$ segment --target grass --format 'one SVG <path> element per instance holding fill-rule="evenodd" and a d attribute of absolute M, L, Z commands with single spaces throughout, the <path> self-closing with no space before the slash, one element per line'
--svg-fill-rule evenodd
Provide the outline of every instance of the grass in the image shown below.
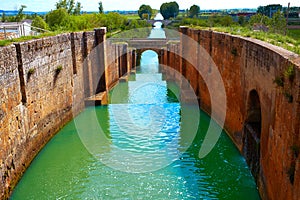
<path fill-rule="evenodd" d="M 19 38 L 15 38 L 7 40 L 0 40 L 0 46 L 6 46 L 16 42 L 16 43 L 18 42 L 22 42 L 34 39 L 37 39 L 49 36 L 53 36 L 57 35 L 61 33 L 64 33 L 62 32 L 47 32 L 49 33 L 44 33 L 37 36 L 23 36 Z"/>
<path fill-rule="evenodd" d="M 111 38 L 122 38 L 120 39 L 124 38 L 126 39 L 129 38 L 147 38 L 151 32 L 152 28 L 153 27 L 146 27 L 144 28 L 138 28 L 125 31 L 122 31 L 118 32 L 118 34 L 111 35 Z"/>
<path fill-rule="evenodd" d="M 300 40 L 300 30 L 294 30 L 290 29 L 289 31 L 288 29 L 287 35 L 292 38 L 296 40 Z"/>
<path fill-rule="evenodd" d="M 138 14 L 137 14 L 126 14 L 128 15 L 123 15 L 125 16 L 130 20 L 136 19 L 135 20 L 141 19 L 140 18 Z"/>
<path fill-rule="evenodd" d="M 243 36 L 245 37 L 249 37 L 264 41 L 269 43 L 283 48 L 293 52 L 297 54 L 300 54 L 300 40 L 299 38 L 300 30 L 289 30 L 289 34 L 286 36 L 279 34 L 272 33 L 268 32 L 257 31 L 253 31 L 248 28 L 244 27 L 236 26 L 232 26 L 234 27 L 214 27 L 210 29 L 220 32 L 230 33 L 230 34 Z M 204 28 L 207 29 L 209 28 Z"/>
<path fill-rule="evenodd" d="M 185 25 L 194 28 L 215 30 L 214 31 L 229 33 L 233 35 L 238 35 L 253 38 L 264 41 L 271 44 L 278 46 L 293 52 L 300 55 L 300 30 L 288 30 L 286 37 L 285 35 L 268 32 L 256 31 L 252 31 L 249 26 L 241 26 L 234 22 L 230 22 L 227 26 L 225 18 L 215 17 L 211 17 L 211 21 L 203 16 L 201 15 L 199 19 L 189 18 L 184 18 L 179 22 L 173 23 L 172 26 L 176 28 L 181 25 Z"/>

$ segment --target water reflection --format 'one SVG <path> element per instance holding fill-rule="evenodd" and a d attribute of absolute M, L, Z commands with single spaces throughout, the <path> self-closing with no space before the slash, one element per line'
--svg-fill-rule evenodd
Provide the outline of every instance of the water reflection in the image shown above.
<path fill-rule="evenodd" d="M 142 55 L 141 66 L 138 67 L 134 81 L 122 82 L 117 85 L 110 93 L 110 105 L 108 106 L 110 122 L 110 133 L 115 151 L 110 154 L 105 156 L 105 162 L 109 163 L 121 171 L 124 166 L 132 171 L 139 172 L 154 171 L 166 166 L 177 159 L 180 154 L 178 150 L 180 131 L 180 112 L 181 108 L 179 102 L 169 102 L 167 82 L 162 79 L 162 75 L 159 71 L 158 57 L 156 53 L 152 51 L 145 51 Z M 122 97 L 119 96 L 119 91 L 122 91 Z M 128 94 L 123 94 L 125 90 Z"/>
<path fill-rule="evenodd" d="M 154 24 L 154 28 L 152 29 L 150 34 L 149 37 L 150 38 L 166 38 L 165 32 L 164 31 L 162 27 L 162 23 L 160 22 L 155 22 Z M 163 20 L 163 18 L 161 14 L 159 12 L 154 19 L 155 20 Z"/>

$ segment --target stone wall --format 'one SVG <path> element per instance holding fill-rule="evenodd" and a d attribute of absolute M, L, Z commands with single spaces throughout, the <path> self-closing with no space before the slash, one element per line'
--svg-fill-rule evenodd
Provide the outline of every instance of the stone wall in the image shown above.
<path fill-rule="evenodd" d="M 84 107 L 85 90 L 84 89 L 84 80 L 88 78 L 86 74 L 84 74 L 84 67 L 85 53 L 84 46 L 85 48 L 84 41 L 83 32 L 79 32 L 77 33 L 70 33 L 71 39 L 72 63 L 73 73 L 73 111 L 74 115 L 77 115 Z"/>
<path fill-rule="evenodd" d="M 0 149 L 0 199 L 7 199 L 20 178 L 33 159 L 46 143 L 57 133 L 59 129 L 80 112 L 84 109 L 84 99 L 95 94 L 95 93 L 104 91 L 117 81 L 119 76 L 111 75 L 120 68 L 127 69 L 128 65 L 127 59 L 122 59 L 122 63 L 115 62 L 113 69 L 107 65 L 107 48 L 110 49 L 117 45 L 106 45 L 105 39 L 106 29 L 102 28 L 94 31 L 63 34 L 56 36 L 50 37 L 18 43 L 5 47 L 0 47 Z M 127 44 L 119 45 L 122 50 L 123 57 L 132 60 L 133 51 L 127 51 Z"/>
<path fill-rule="evenodd" d="M 21 87 L 20 82 L 19 75 L 16 49 L 14 45 L 9 46 L 0 48 L 0 121 L 0 149 L 1 147 L 0 156 L 0 176 L 1 180 L 0 185 L 0 197 L 6 196 L 7 198 L 12 187 L 17 181 L 10 177 L 16 177 L 18 172 L 16 166 L 20 156 L 15 154 L 21 151 L 22 146 L 26 139 L 26 135 L 25 133 L 27 129 L 26 124 L 26 120 L 23 116 L 27 114 L 24 106 L 22 103 Z M 20 165 L 25 171 L 25 166 Z"/>
<path fill-rule="evenodd" d="M 120 75 L 119 76 L 118 59 L 118 51 L 117 44 L 114 44 L 110 42 L 108 42 L 107 45 L 107 62 L 109 71 L 108 69 L 107 72 L 107 84 L 108 88 L 114 87 L 113 86 L 115 82 L 119 79 Z"/>
<path fill-rule="evenodd" d="M 288 51 L 257 40 L 204 30 L 196 30 L 182 27 L 181 32 L 189 38 L 181 37 L 181 43 L 171 43 L 159 52 L 159 63 L 172 67 L 186 77 L 198 96 L 201 107 L 210 114 L 211 110 L 211 95 L 207 86 L 212 84 L 216 89 L 223 83 L 227 98 L 225 123 L 224 127 L 238 148 L 245 156 L 256 178 L 263 199 L 285 199 L 296 200 L 300 194 L 300 139 L 299 135 L 300 131 L 300 60 L 299 56 Z M 127 73 L 136 65 L 137 53 L 134 49 L 130 49 L 126 44 L 113 44 L 105 41 L 105 29 L 94 29 L 96 31 L 65 34 L 16 44 L 0 48 L 0 166 L 0 198 L 7 198 L 27 167 L 38 152 L 51 138 L 59 129 L 84 108 L 84 99 L 98 92 L 106 91 L 112 87 L 122 75 Z M 252 136 L 248 139 L 247 124 L 260 122 L 259 133 L 254 137 L 257 143 L 258 155 L 247 150 Z M 173 71 L 165 77 L 181 80 Z M 217 73 L 221 75 L 223 82 L 216 82 L 214 78 Z M 255 166 L 256 162 L 250 161 L 249 155 L 258 160 L 259 167 Z M 292 77 L 287 75 L 288 68 L 295 71 Z M 223 112 L 221 104 L 215 104 L 219 113 Z M 253 99 L 253 93 L 259 97 L 256 103 Z M 217 67 L 217 72 L 212 69 L 213 64 Z M 203 78 L 208 75 L 208 79 Z"/>
<path fill-rule="evenodd" d="M 201 107 L 210 114 L 211 110 L 211 97 L 206 84 L 212 84 L 217 87 L 219 83 L 213 81 L 213 75 L 205 82 L 202 76 L 196 69 L 205 75 L 213 73 L 211 66 L 215 65 L 222 77 L 227 99 L 226 116 L 224 127 L 233 141 L 249 163 L 251 169 L 259 169 L 252 171 L 257 179 L 258 186 L 263 199 L 298 199 L 300 195 L 300 136 L 300 111 L 299 100 L 300 90 L 300 56 L 293 53 L 258 40 L 205 30 L 197 30 L 181 27 L 181 32 L 189 38 L 181 37 L 181 49 L 179 54 L 181 58 L 175 57 L 172 52 L 168 52 L 171 47 L 165 50 L 162 63 L 172 66 L 187 78 L 199 97 Z M 250 142 L 246 135 L 246 124 L 250 123 L 252 114 L 257 111 L 252 109 L 252 101 L 250 93 L 258 93 L 259 101 L 257 106 L 261 115 L 255 119 L 261 123 L 261 127 L 256 136 L 258 140 L 258 167 L 250 160 L 247 146 Z M 294 77 L 288 77 L 287 73 L 288 69 L 294 70 Z M 180 63 L 180 67 L 172 64 L 175 62 Z"/>

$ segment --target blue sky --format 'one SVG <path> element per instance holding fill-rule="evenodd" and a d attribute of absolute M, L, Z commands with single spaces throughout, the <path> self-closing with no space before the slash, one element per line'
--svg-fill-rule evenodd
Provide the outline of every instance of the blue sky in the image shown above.
<path fill-rule="evenodd" d="M 235 0 L 177 0 L 181 10 L 182 9 L 190 8 L 189 7 L 194 4 L 198 5 L 202 9 L 217 9 L 240 8 L 256 8 L 260 5 L 265 5 L 277 3 L 287 6 L 288 2 L 290 2 L 292 6 L 300 6 L 300 1 L 298 0 Z M 48 11 L 55 8 L 55 3 L 59 0 L 0 0 L 0 10 L 16 10 L 22 5 L 27 5 L 26 11 Z M 173 0 L 102 0 L 103 6 L 105 11 L 118 10 L 138 10 L 139 6 L 143 4 L 149 5 L 153 8 L 158 9 L 162 3 L 166 2 L 175 1 Z M 82 3 L 83 9 L 81 10 L 88 11 L 98 11 L 98 2 L 101 0 L 76 0 Z"/>

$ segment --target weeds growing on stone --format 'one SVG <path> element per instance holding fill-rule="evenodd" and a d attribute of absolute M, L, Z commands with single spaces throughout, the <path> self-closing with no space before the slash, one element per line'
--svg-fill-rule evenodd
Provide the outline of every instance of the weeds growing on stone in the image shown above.
<path fill-rule="evenodd" d="M 55 73 L 58 74 L 60 73 L 63 68 L 60 64 L 55 70 Z"/>
<path fill-rule="evenodd" d="M 272 81 L 279 87 L 283 87 L 284 85 L 284 81 L 283 77 L 277 76 L 279 77 L 274 77 L 276 78 Z"/>
<path fill-rule="evenodd" d="M 284 91 L 283 94 L 285 96 L 289 103 L 292 103 L 293 101 L 293 96 L 290 92 L 286 91 Z"/>
<path fill-rule="evenodd" d="M 287 78 L 292 82 L 294 80 L 295 74 L 295 70 L 293 66 L 291 65 L 288 66 L 288 67 L 284 72 L 285 77 Z"/>
<path fill-rule="evenodd" d="M 28 71 L 28 75 L 30 75 L 34 74 L 35 70 L 34 68 L 30 68 Z"/>

